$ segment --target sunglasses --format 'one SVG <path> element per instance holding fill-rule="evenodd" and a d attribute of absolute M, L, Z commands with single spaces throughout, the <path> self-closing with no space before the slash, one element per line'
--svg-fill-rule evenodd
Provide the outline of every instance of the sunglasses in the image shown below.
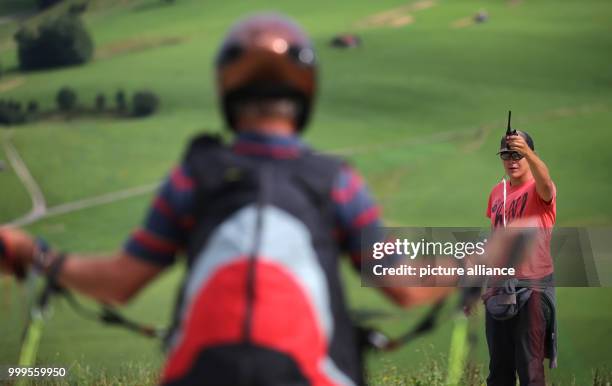
<path fill-rule="evenodd" d="M 507 152 L 501 152 L 500 154 L 500 158 L 503 160 L 509 160 L 511 159 L 517 161 L 522 159 L 524 157 L 520 153 L 512 151 L 513 152 Z"/>

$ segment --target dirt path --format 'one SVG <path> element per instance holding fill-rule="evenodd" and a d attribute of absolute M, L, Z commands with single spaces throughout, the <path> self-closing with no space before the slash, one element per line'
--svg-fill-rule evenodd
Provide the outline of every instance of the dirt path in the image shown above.
<path fill-rule="evenodd" d="M 386 27 L 393 27 L 397 28 L 414 23 L 414 17 L 412 13 L 432 7 L 437 3 L 433 0 L 420 0 L 408 4 L 373 14 L 355 23 L 355 27 L 363 29 L 369 28 Z"/>
<path fill-rule="evenodd" d="M 0 93 L 5 93 L 3 92 L 9 91 L 20 86 L 25 82 L 25 78 L 23 77 L 16 77 L 18 78 L 11 79 L 6 81 L 0 82 Z"/>
<path fill-rule="evenodd" d="M 27 190 L 32 202 L 32 207 L 30 212 L 14 221 L 14 225 L 20 225 L 24 223 L 31 223 L 38 220 L 45 215 L 47 209 L 45 199 L 41 189 L 32 176 L 23 160 L 11 140 L 9 131 L 8 132 L 3 133 L 3 137 L 2 145 L 8 160 L 12 168 Z"/>
<path fill-rule="evenodd" d="M 140 37 L 127 39 L 113 42 L 96 49 L 95 56 L 95 60 L 108 59 L 120 55 L 144 51 L 164 46 L 171 46 L 181 44 L 187 41 L 188 37 L 178 37 L 171 36 L 167 37 Z"/>
<path fill-rule="evenodd" d="M 59 215 L 97 206 L 115 202 L 121 200 L 153 192 L 159 187 L 159 183 L 154 183 L 109 193 L 89 198 L 79 200 L 63 204 L 48 208 L 45 218 Z"/>
<path fill-rule="evenodd" d="M 12 142 L 10 138 L 10 133 L 6 132 L 3 135 L 2 145 L 9 163 L 26 189 L 32 201 L 32 208 L 28 213 L 11 221 L 4 225 L 19 226 L 23 226 L 31 224 L 41 219 L 106 204 L 152 192 L 159 186 L 159 183 L 150 184 L 79 200 L 51 207 L 47 207 L 46 201 L 43 193 L 39 186 L 32 176 L 29 170 Z"/>
<path fill-rule="evenodd" d="M 464 28 L 472 26 L 476 24 L 474 20 L 474 16 L 469 16 L 454 21 L 449 25 L 453 28 Z"/>

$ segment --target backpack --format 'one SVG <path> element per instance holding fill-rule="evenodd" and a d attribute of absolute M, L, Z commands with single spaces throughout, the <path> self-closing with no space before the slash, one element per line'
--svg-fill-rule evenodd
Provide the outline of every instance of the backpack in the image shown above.
<path fill-rule="evenodd" d="M 196 224 L 188 245 L 188 272 L 179 297 L 173 331 L 168 340 L 169 355 L 162 379 L 164 384 L 292 385 L 363 384 L 361 364 L 354 328 L 347 311 L 339 275 L 337 240 L 333 237 L 335 221 L 331 190 L 342 165 L 341 161 L 306 149 L 295 159 L 271 159 L 237 154 L 213 137 L 203 135 L 192 142 L 184 160 L 196 182 Z"/>

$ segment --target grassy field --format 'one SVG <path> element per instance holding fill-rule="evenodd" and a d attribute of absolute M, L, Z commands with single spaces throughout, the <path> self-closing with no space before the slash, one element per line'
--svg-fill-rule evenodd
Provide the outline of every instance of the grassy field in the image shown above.
<path fill-rule="evenodd" d="M 534 138 L 538 152 L 548 164 L 558 189 L 558 224 L 565 226 L 608 226 L 612 224 L 611 144 L 612 106 L 612 24 L 612 4 L 607 1 L 522 1 L 514 5 L 502 0 L 432 1 L 429 8 L 410 12 L 414 22 L 403 27 L 377 26 L 360 29 L 356 24 L 375 14 L 411 3 L 400 1 L 356 2 L 290 1 L 274 4 L 260 1 L 203 3 L 197 0 L 178 0 L 170 6 L 159 0 L 93 0 L 84 18 L 95 39 L 97 59 L 86 66 L 23 74 L 16 71 L 16 51 L 10 39 L 18 24 L 10 21 L 0 25 L 0 63 L 7 72 L 0 77 L 0 98 L 36 99 L 44 110 L 53 108 L 56 91 L 65 84 L 77 90 L 81 104 L 92 106 L 96 93 L 104 92 L 110 100 L 119 88 L 131 92 L 151 88 L 162 97 L 161 113 L 148 119 L 47 121 L 9 129 L 12 139 L 51 206 L 159 181 L 177 161 L 188 138 L 203 130 L 221 130 L 212 74 L 212 60 L 222 35 L 236 18 L 252 11 L 273 9 L 293 15 L 311 34 L 319 52 L 321 89 L 313 123 L 304 137 L 317 148 L 342 154 L 361 170 L 382 207 L 388 224 L 412 226 L 488 226 L 484 214 L 489 189 L 501 178 L 502 168 L 495 154 L 507 110 L 512 108 L 516 127 L 528 130 Z M 163 361 L 158 343 L 80 319 L 60 301 L 47 325 L 41 347 L 41 361 L 72 366 L 91 383 L 101 383 L 102 377 L 123 375 L 130 367 L 149 374 Z M 588 384 L 593 369 L 612 363 L 612 291 L 608 289 L 562 289 L 558 291 L 560 335 L 560 367 L 550 374 L 556 385 Z M 66 250 L 109 251 L 118 247 L 141 220 L 151 196 L 146 195 L 46 219 L 28 228 Z M 447 354 L 450 331 L 449 322 L 434 333 L 395 353 L 369 356 L 368 365 L 374 384 L 386 384 L 415 373 Z M 25 306 L 23 289 L 4 281 L 0 318 L 0 363 L 15 363 Z M 139 296 L 127 309 L 127 314 L 162 325 L 166 324 L 182 270 L 178 266 Z M 11 170 L 0 172 L 0 222 L 11 220 L 29 209 L 29 197 Z M 358 278 L 347 268 L 345 278 L 352 307 L 393 309 L 377 293 L 360 287 Z M 347 31 L 359 33 L 363 40 L 362 48 L 348 51 L 334 50 L 326 45 L 334 34 Z M 397 333 L 412 323 L 423 310 L 415 310 L 398 319 L 379 322 L 386 331 Z M 455 29 L 455 22 L 470 16 L 483 7 L 490 13 L 490 22 Z M 486 363 L 486 346 L 481 328 L 475 358 L 480 367 Z M 0 16 L 27 10 L 20 1 L 0 5 Z"/>

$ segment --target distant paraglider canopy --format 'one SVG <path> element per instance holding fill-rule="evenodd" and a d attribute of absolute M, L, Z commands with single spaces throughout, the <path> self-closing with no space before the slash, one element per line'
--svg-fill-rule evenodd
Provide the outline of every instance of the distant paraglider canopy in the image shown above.
<path fill-rule="evenodd" d="M 338 35 L 333 38 L 330 42 L 330 46 L 337 48 L 352 48 L 361 46 L 362 41 L 360 37 L 356 35 L 348 34 L 344 34 L 342 35 Z"/>
<path fill-rule="evenodd" d="M 478 23 L 482 23 L 488 21 L 489 17 L 489 16 L 488 12 L 484 10 L 479 10 L 474 16 L 474 22 Z"/>

